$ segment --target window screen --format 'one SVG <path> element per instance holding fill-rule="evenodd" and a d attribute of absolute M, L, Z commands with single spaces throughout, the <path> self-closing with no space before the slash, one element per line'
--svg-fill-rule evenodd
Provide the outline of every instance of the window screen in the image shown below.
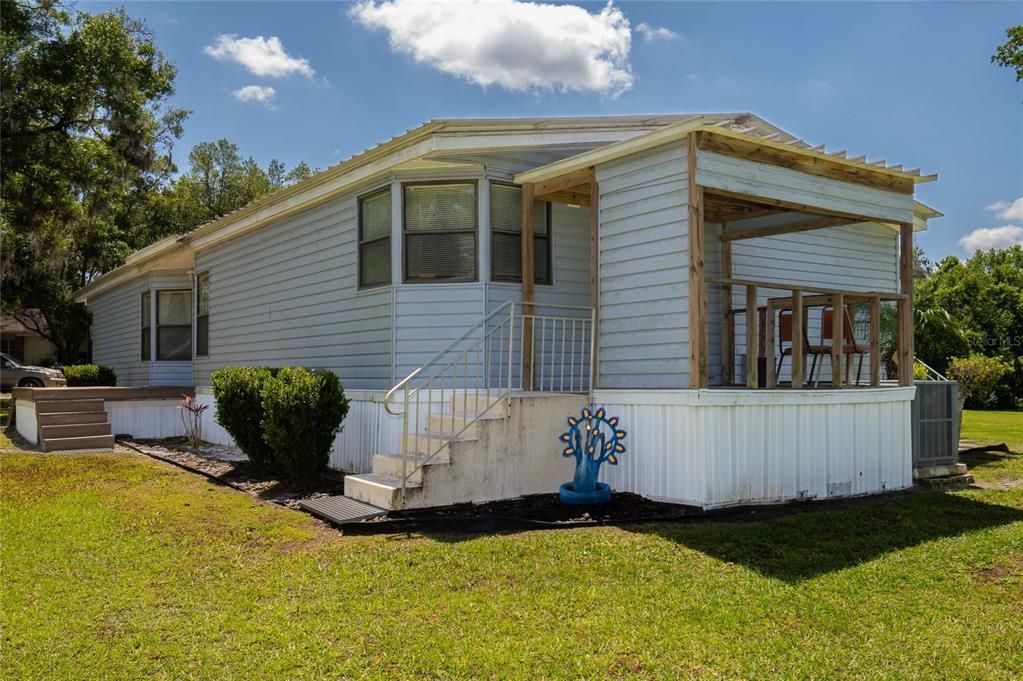
<path fill-rule="evenodd" d="M 195 355 L 200 356 L 208 356 L 209 316 L 209 271 L 198 273 L 196 280 L 196 314 Z"/>
<path fill-rule="evenodd" d="M 387 284 L 391 282 L 390 263 L 391 201 L 391 189 L 385 189 L 379 192 L 361 198 L 359 205 L 359 287 L 369 287 Z"/>
<path fill-rule="evenodd" d="M 492 279 L 496 281 L 522 281 L 521 244 L 521 189 L 517 186 L 493 183 L 491 187 L 490 205 L 491 209 L 491 261 Z M 552 278 L 551 249 L 551 205 L 545 202 L 535 202 L 534 211 L 534 282 L 538 284 L 551 284 Z"/>
<path fill-rule="evenodd" d="M 405 280 L 409 282 L 430 281 L 474 281 L 476 277 L 477 250 L 476 227 L 476 185 L 472 183 L 445 183 L 441 184 L 408 184 L 404 188 Z"/>
<path fill-rule="evenodd" d="M 182 290 L 178 291 L 157 291 L 157 360 L 190 360 L 192 356 L 191 301 L 191 291 Z"/>

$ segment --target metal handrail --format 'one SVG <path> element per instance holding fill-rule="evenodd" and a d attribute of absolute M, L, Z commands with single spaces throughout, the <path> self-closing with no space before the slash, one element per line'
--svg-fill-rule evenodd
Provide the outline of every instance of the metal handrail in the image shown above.
<path fill-rule="evenodd" d="M 540 303 L 529 303 L 530 313 L 516 314 L 517 301 L 508 301 L 485 316 L 458 338 L 392 387 L 385 396 L 384 407 L 389 414 L 402 417 L 400 504 L 404 505 L 407 486 L 413 476 L 495 407 L 504 402 L 507 406 L 519 376 L 519 386 L 526 385 L 522 362 L 528 347 L 534 348 L 538 323 L 541 328 L 541 354 L 540 377 L 543 389 L 546 362 L 550 367 L 549 386 L 564 392 L 566 381 L 565 367 L 569 365 L 568 387 L 571 392 L 578 375 L 580 389 L 584 387 L 583 374 L 588 374 L 588 389 L 592 389 L 593 375 L 594 312 L 591 307 Z M 521 319 L 523 333 L 528 319 L 532 333 L 527 347 L 523 335 L 517 373 L 514 358 L 516 343 L 516 316 Z M 536 315 L 535 308 L 588 311 L 587 317 Z M 434 415 L 435 391 L 440 392 L 439 435 L 430 430 Z M 402 411 L 395 411 L 391 404 L 400 390 L 402 394 Z M 420 434 L 424 395 L 427 435 Z M 459 395 L 461 381 L 461 424 L 456 420 Z M 560 380 L 555 380 L 555 367 L 560 360 Z M 591 355 L 587 370 L 585 361 L 587 344 Z M 544 355 L 544 346 L 549 342 L 551 356 Z M 421 437 L 426 437 L 425 450 L 420 450 Z M 409 460 L 409 444 L 413 445 L 413 461 Z M 571 344 L 567 339 L 571 323 Z M 492 385 L 495 370 L 497 386 Z M 577 375 L 576 358 L 580 361 Z M 422 384 L 413 386 L 417 378 Z"/>
<path fill-rule="evenodd" d="M 950 380 L 925 362 L 918 358 L 914 357 L 914 363 L 918 363 L 926 369 L 928 374 L 928 380 L 937 381 L 950 382 Z"/>

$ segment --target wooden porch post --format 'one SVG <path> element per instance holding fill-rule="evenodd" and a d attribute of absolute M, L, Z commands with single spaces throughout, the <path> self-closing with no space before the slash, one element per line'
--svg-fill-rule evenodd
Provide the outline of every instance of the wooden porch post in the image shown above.
<path fill-rule="evenodd" d="M 734 384 L 735 380 L 735 316 L 731 313 L 732 307 L 732 284 L 724 284 L 722 288 L 722 325 L 723 341 L 722 348 L 724 377 L 726 386 Z M 720 243 L 721 247 L 721 265 L 723 278 L 731 279 L 733 275 L 732 258 L 732 246 L 731 241 L 722 239 Z M 724 234 L 727 225 L 722 223 L 720 232 Z"/>
<path fill-rule="evenodd" d="M 879 296 L 872 296 L 870 302 L 870 386 L 875 387 L 880 386 L 881 359 L 880 350 L 880 326 L 881 316 L 880 314 L 881 304 Z"/>
<path fill-rule="evenodd" d="M 844 295 L 839 293 L 832 296 L 832 339 L 831 354 L 832 376 L 832 388 L 843 388 L 843 376 L 841 363 L 845 341 L 844 337 L 845 306 Z"/>
<path fill-rule="evenodd" d="M 522 221 L 521 230 L 522 311 L 522 340 L 521 344 L 522 360 L 522 389 L 527 390 L 534 390 L 534 374 L 533 369 L 534 321 L 532 317 L 534 313 L 534 200 L 535 188 L 533 183 L 527 183 L 522 186 L 521 197 L 522 201 L 521 214 Z"/>
<path fill-rule="evenodd" d="M 914 341 L 913 336 L 913 289 L 914 285 L 913 276 L 913 224 L 903 222 L 900 226 L 900 291 L 905 297 L 898 302 L 898 363 L 899 385 L 904 386 L 913 385 Z"/>
<path fill-rule="evenodd" d="M 803 381 L 805 357 L 804 338 L 804 328 L 803 309 L 802 290 L 798 289 L 792 291 L 791 330 L 791 346 L 792 350 L 791 363 L 791 388 L 797 389 L 802 387 Z"/>
<path fill-rule="evenodd" d="M 745 310 L 746 322 L 746 375 L 745 379 L 747 388 L 752 389 L 758 389 L 758 364 L 759 352 L 758 343 L 759 337 L 758 328 L 759 316 L 757 308 L 757 285 L 746 285 L 746 306 Z"/>
<path fill-rule="evenodd" d="M 591 334 L 591 379 L 590 392 L 597 388 L 599 369 L 598 357 L 599 353 L 599 335 L 598 331 L 600 306 L 599 301 L 599 267 L 600 263 L 599 250 L 599 186 L 594 169 L 589 181 L 590 193 L 590 303 L 593 310 L 591 318 L 592 323 Z"/>
<path fill-rule="evenodd" d="M 703 189 L 697 182 L 697 151 L 699 143 L 699 133 L 694 132 L 687 135 L 688 217 L 689 307 L 690 381 L 690 388 L 706 388 L 709 384 L 707 365 L 707 306 L 706 285 L 704 277 L 704 212 Z"/>

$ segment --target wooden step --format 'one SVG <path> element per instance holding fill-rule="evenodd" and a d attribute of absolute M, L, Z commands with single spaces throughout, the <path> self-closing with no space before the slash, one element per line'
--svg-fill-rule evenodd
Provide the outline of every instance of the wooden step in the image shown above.
<path fill-rule="evenodd" d="M 53 439 L 92 436 L 111 435 L 111 428 L 109 423 L 105 421 L 100 423 L 91 423 L 71 424 L 49 425 L 40 426 L 40 436 L 45 441 Z"/>
<path fill-rule="evenodd" d="M 402 454 L 378 454 L 373 456 L 372 463 L 372 474 L 395 478 L 400 480 L 402 476 Z M 410 474 L 410 482 L 422 483 L 423 468 L 413 471 L 417 465 L 415 458 L 410 455 L 407 462 L 407 470 Z M 424 467 L 443 465 L 450 465 L 450 461 L 445 455 L 438 455 L 425 463 Z"/>
<path fill-rule="evenodd" d="M 37 414 L 61 413 L 74 412 L 100 412 L 104 411 L 104 401 L 101 399 L 53 399 L 49 400 L 35 401 Z"/>
<path fill-rule="evenodd" d="M 71 437 L 53 438 L 42 440 L 42 450 L 48 452 L 54 451 L 77 450 L 112 450 L 114 447 L 114 438 L 112 434 L 107 435 L 98 435 L 75 437 Z"/>
<path fill-rule="evenodd" d="M 106 423 L 108 419 L 107 415 L 105 411 L 92 411 L 88 412 L 57 412 L 41 414 L 37 414 L 37 421 L 40 426 L 62 425 L 73 424 Z"/>
<path fill-rule="evenodd" d="M 398 508 L 401 494 L 401 481 L 396 477 L 373 474 L 365 474 L 361 475 L 347 475 L 344 480 L 344 496 L 348 497 L 379 508 L 390 510 Z M 406 487 L 406 495 L 416 494 L 421 488 L 420 484 L 410 482 Z"/>

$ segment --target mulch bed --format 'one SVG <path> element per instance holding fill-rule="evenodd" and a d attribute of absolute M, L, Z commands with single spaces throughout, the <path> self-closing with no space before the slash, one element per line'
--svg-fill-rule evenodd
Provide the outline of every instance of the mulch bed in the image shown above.
<path fill-rule="evenodd" d="M 189 446 L 184 438 L 169 438 L 157 440 L 138 439 L 121 441 L 127 447 L 218 481 L 263 500 L 298 510 L 299 500 L 343 494 L 343 474 L 339 472 L 329 472 L 317 478 L 305 479 L 292 479 L 279 477 L 249 461 L 244 455 L 236 449 L 212 445 L 196 449 Z"/>

